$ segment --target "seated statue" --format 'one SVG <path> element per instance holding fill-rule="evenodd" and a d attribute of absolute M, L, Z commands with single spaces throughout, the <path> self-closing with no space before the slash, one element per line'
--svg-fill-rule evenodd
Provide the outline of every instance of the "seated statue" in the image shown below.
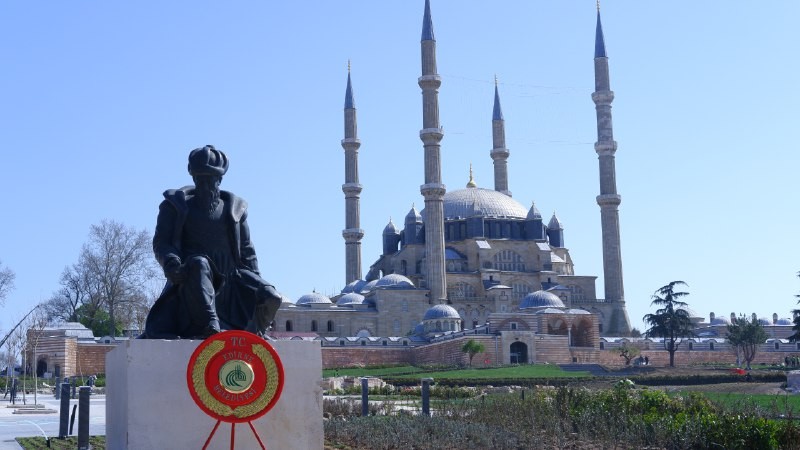
<path fill-rule="evenodd" d="M 159 210 L 153 243 L 154 253 L 167 279 L 165 287 L 148 314 L 142 339 L 206 338 L 222 330 L 245 330 L 263 336 L 270 327 L 282 299 L 273 286 L 260 277 L 255 253 L 247 221 L 247 203 L 242 199 L 219 188 L 223 176 L 228 169 L 229 161 L 224 153 L 210 145 L 190 151 L 188 169 L 195 185 L 166 191 Z"/>

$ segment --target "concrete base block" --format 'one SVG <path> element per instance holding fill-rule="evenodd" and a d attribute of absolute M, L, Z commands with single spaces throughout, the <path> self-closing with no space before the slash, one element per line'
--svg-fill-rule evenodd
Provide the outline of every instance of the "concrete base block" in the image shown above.
<path fill-rule="evenodd" d="M 192 354 L 201 341 L 197 340 L 132 340 L 121 344 L 106 355 L 106 429 L 107 446 L 111 449 L 201 449 L 217 421 L 205 414 L 193 401 L 186 382 L 187 365 Z M 284 388 L 279 400 L 268 413 L 252 422 L 267 449 L 322 449 L 324 441 L 321 380 L 322 368 L 320 343 L 313 341 L 269 341 L 281 358 L 285 374 Z M 247 422 L 235 425 L 235 449 L 259 449 L 259 444 Z M 231 423 L 221 422 L 209 445 L 208 449 L 231 449 Z"/>

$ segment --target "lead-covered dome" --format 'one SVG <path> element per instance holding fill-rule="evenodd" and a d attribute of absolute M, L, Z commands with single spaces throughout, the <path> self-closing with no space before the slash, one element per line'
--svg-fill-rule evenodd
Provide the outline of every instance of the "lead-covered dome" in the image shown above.
<path fill-rule="evenodd" d="M 312 293 L 304 295 L 297 300 L 296 305 L 311 304 L 332 304 L 332 301 L 326 296 L 320 293 L 312 292 Z"/>
<path fill-rule="evenodd" d="M 501 217 L 521 219 L 525 219 L 529 210 L 512 198 L 500 192 L 476 187 L 456 190 L 444 194 L 443 201 L 444 219 L 465 218 L 476 216 L 489 217 Z"/>
<path fill-rule="evenodd" d="M 527 294 L 521 302 L 519 307 L 520 309 L 535 308 L 563 308 L 566 306 L 559 297 L 550 292 L 540 290 Z"/>
<path fill-rule="evenodd" d="M 357 293 L 352 292 L 341 296 L 336 302 L 336 306 L 345 306 L 358 304 L 362 304 L 364 301 L 364 296 Z"/>
<path fill-rule="evenodd" d="M 411 281 L 406 277 L 402 275 L 398 274 L 389 274 L 384 276 L 377 281 L 374 286 L 375 289 L 412 289 L 415 287 Z"/>
<path fill-rule="evenodd" d="M 351 282 L 344 287 L 341 292 L 342 294 L 353 293 L 351 292 L 359 293 L 361 290 L 367 283 L 365 280 L 360 279 Z"/>
<path fill-rule="evenodd" d="M 444 304 L 437 304 L 428 309 L 423 317 L 423 321 L 431 320 L 444 319 L 460 319 L 458 312 L 452 307 L 448 305 Z"/>

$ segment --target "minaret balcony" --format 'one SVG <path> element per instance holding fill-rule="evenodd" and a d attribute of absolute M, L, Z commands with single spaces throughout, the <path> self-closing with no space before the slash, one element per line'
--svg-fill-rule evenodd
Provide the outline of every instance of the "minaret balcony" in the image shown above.
<path fill-rule="evenodd" d="M 429 75 L 423 75 L 419 77 L 418 81 L 418 85 L 423 89 L 438 89 L 441 85 L 441 77 L 437 74 L 433 74 Z"/>
<path fill-rule="evenodd" d="M 420 130 L 420 138 L 423 142 L 424 145 L 433 145 L 437 144 L 442 140 L 443 136 L 443 131 L 441 127 L 437 128 L 427 128 Z"/>
<path fill-rule="evenodd" d="M 504 148 L 495 148 L 491 150 L 490 155 L 493 160 L 502 159 L 508 159 L 510 152 L 508 149 Z"/>
<path fill-rule="evenodd" d="M 358 183 L 346 183 L 342 185 L 342 192 L 348 196 L 358 196 L 362 191 L 362 185 Z"/>
<path fill-rule="evenodd" d="M 421 194 L 425 197 L 426 201 L 430 199 L 439 200 L 444 196 L 446 192 L 446 188 L 444 184 L 438 183 L 428 183 L 420 186 L 420 190 Z"/>
<path fill-rule="evenodd" d="M 342 231 L 342 235 L 346 242 L 360 242 L 364 235 L 363 229 L 357 228 L 351 228 L 349 229 L 345 229 Z"/>
<path fill-rule="evenodd" d="M 600 207 L 612 206 L 615 207 L 619 206 L 621 202 L 621 196 L 617 194 L 601 194 L 596 197 L 596 201 Z"/>
<path fill-rule="evenodd" d="M 600 156 L 614 156 L 617 149 L 617 141 L 602 141 L 600 142 L 595 142 L 594 146 L 596 153 Z"/>
<path fill-rule="evenodd" d="M 607 105 L 611 103 L 614 99 L 614 92 L 609 90 L 603 91 L 597 91 L 592 94 L 592 99 L 596 105 Z"/>
<path fill-rule="evenodd" d="M 345 148 L 353 148 L 357 149 L 360 147 L 361 143 L 359 139 L 357 138 L 346 138 L 341 140 L 341 145 Z"/>

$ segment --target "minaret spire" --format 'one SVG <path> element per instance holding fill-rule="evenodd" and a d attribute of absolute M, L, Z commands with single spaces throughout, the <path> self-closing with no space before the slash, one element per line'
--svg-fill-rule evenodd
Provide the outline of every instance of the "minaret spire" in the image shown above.
<path fill-rule="evenodd" d="M 443 198 L 447 188 L 441 181 L 440 141 L 443 137 L 443 131 L 439 122 L 438 89 L 441 84 L 441 77 L 437 74 L 436 59 L 436 47 L 430 9 L 430 1 L 426 0 L 424 14 L 421 41 L 422 73 L 417 82 L 422 90 L 423 112 L 423 127 L 419 133 L 424 147 L 424 184 L 419 188 L 425 200 L 425 227 L 426 279 L 430 293 L 430 302 L 446 302 L 445 260 L 444 255 Z"/>
<path fill-rule="evenodd" d="M 601 211 L 601 218 L 605 300 L 613 305 L 605 333 L 613 335 L 627 335 L 630 331 L 630 322 L 625 308 L 621 253 L 619 217 L 618 208 L 621 202 L 621 196 L 617 193 L 615 169 L 615 153 L 617 149 L 617 143 L 613 138 L 611 107 L 614 95 L 610 88 L 609 67 L 602 30 L 598 3 L 594 66 L 595 70 L 595 92 L 591 95 L 596 107 L 598 141 L 594 144 L 599 161 L 600 194 L 596 199 Z"/>
<path fill-rule="evenodd" d="M 495 74 L 495 83 L 494 102 L 492 124 L 493 148 L 490 153 L 494 166 L 494 178 L 495 190 L 510 196 L 512 195 L 508 188 L 508 171 L 507 162 L 510 152 L 506 147 L 505 136 L 505 129 L 504 120 L 501 108 L 499 96 L 497 76 Z"/>
<path fill-rule="evenodd" d="M 341 142 L 345 155 L 345 183 L 341 186 L 345 196 L 345 228 L 342 233 L 345 242 L 346 260 L 346 276 L 345 285 L 362 278 L 361 260 L 361 243 L 364 233 L 360 226 L 360 194 L 362 190 L 358 175 L 358 151 L 361 144 L 357 136 L 357 119 L 350 72 L 350 61 L 348 61 L 348 71 L 344 110 L 344 138 Z"/>

